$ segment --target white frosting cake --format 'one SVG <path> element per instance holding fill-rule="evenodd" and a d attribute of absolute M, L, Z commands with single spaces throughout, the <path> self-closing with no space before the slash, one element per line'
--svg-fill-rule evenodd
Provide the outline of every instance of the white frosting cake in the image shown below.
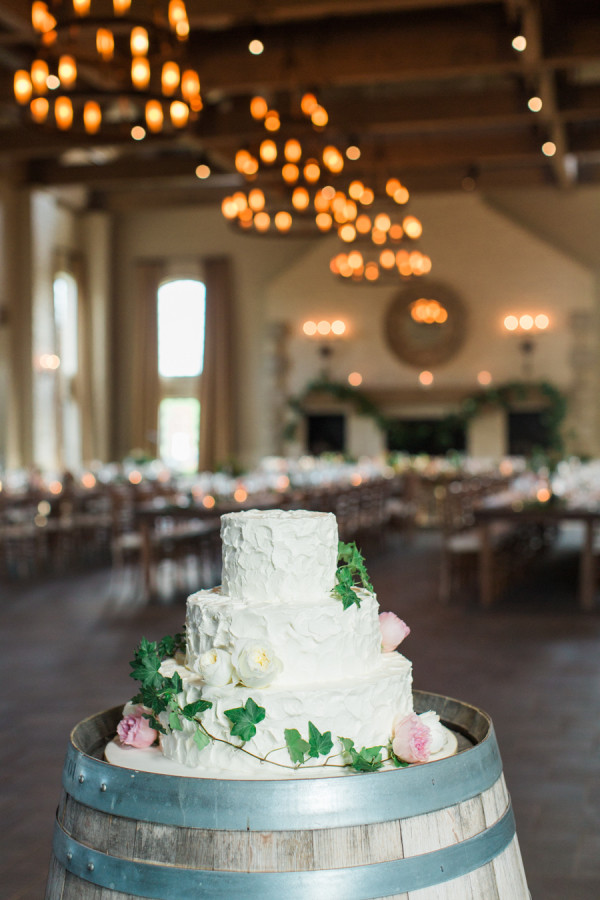
<path fill-rule="evenodd" d="M 274 778 L 295 772 L 278 768 L 263 759 L 291 766 L 284 732 L 293 728 L 306 738 L 309 723 L 332 735 L 331 763 L 341 762 L 341 737 L 352 739 L 357 749 L 390 743 L 394 719 L 412 712 L 412 664 L 397 652 L 383 653 L 377 598 L 371 591 L 355 589 L 360 604 L 347 607 L 331 592 L 335 585 L 338 553 L 337 523 L 333 514 L 301 511 L 250 511 L 222 516 L 223 568 L 222 587 L 198 592 L 188 598 L 186 625 L 187 656 L 184 664 L 166 659 L 160 672 L 169 678 L 177 671 L 184 685 L 178 701 L 182 707 L 201 698 L 213 705 L 201 714 L 202 724 L 212 739 L 204 746 L 197 746 L 195 723 L 183 721 L 183 730 L 170 730 L 159 739 L 165 757 L 192 768 L 222 773 L 222 777 L 237 777 L 246 772 L 262 778 L 267 767 Z M 244 706 L 249 698 L 266 712 L 254 735 L 244 742 L 231 734 L 232 720 L 224 713 Z M 324 757 L 308 757 L 302 765 L 323 767 Z M 342 774 L 345 769 L 331 765 L 330 774 Z M 164 725 L 168 723 L 168 714 L 160 714 Z"/>
<path fill-rule="evenodd" d="M 333 514 L 301 511 L 252 511 L 228 514 L 222 518 L 223 586 L 194 593 L 187 600 L 185 655 L 178 650 L 175 659 L 163 659 L 164 646 L 177 646 L 173 637 L 159 643 L 142 641 L 132 666 L 143 690 L 125 707 L 115 740 L 105 748 L 105 758 L 113 764 L 164 774 L 220 779 L 318 777 L 375 770 L 394 761 L 424 762 L 456 753 L 457 739 L 441 724 L 434 710 L 416 717 L 412 707 L 412 664 L 394 649 L 410 630 L 394 613 L 379 614 L 379 605 L 367 578 L 363 561 L 354 544 L 344 547 L 339 569 L 337 526 Z M 164 729 L 156 745 L 157 728 Z"/>
<path fill-rule="evenodd" d="M 296 510 L 292 511 L 272 510 L 265 511 L 251 510 L 243 513 L 232 513 L 222 516 L 221 525 L 222 549 L 222 588 L 225 595 L 240 601 L 271 603 L 284 603 L 302 600 L 318 601 L 334 587 L 338 548 L 338 531 L 334 514 Z"/>

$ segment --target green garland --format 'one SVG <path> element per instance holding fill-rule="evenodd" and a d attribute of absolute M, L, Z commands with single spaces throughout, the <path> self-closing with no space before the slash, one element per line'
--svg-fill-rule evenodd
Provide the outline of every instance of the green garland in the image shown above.
<path fill-rule="evenodd" d="M 439 422 L 440 433 L 449 435 L 458 427 L 465 428 L 470 421 L 492 406 L 509 411 L 514 408 L 515 402 L 523 401 L 540 394 L 546 403 L 541 423 L 546 427 L 548 435 L 548 450 L 561 455 L 565 449 L 561 428 L 567 409 L 567 399 L 561 391 L 548 381 L 531 382 L 511 381 L 499 386 L 482 390 L 464 399 L 458 412 L 450 414 Z M 405 426 L 384 415 L 375 403 L 360 390 L 349 385 L 322 378 L 309 382 L 301 394 L 288 400 L 288 404 L 295 417 L 285 426 L 283 437 L 287 441 L 295 439 L 300 421 L 305 412 L 306 399 L 313 393 L 327 393 L 337 401 L 351 403 L 358 415 L 364 415 L 372 419 L 382 432 L 400 437 Z"/>

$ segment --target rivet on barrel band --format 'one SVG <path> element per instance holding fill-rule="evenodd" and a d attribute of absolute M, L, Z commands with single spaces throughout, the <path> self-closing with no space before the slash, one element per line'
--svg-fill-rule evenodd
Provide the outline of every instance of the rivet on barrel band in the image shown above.
<path fill-rule="evenodd" d="M 267 900 L 303 900 L 310 896 L 342 897 L 346 900 L 365 900 L 370 897 L 384 897 L 399 893 L 415 891 L 465 875 L 489 863 L 506 849 L 515 835 L 514 816 L 510 805 L 500 820 L 474 837 L 433 852 L 382 863 L 337 869 L 287 872 L 238 872 L 198 870 L 143 863 L 110 856 L 80 844 L 64 832 L 58 820 L 55 827 L 54 853 L 59 863 L 76 876 L 97 885 L 152 900 L 162 900 L 166 897 L 175 897 L 179 900 L 195 900 L 199 897 L 209 897 L 213 900 L 228 900 L 236 895 Z"/>

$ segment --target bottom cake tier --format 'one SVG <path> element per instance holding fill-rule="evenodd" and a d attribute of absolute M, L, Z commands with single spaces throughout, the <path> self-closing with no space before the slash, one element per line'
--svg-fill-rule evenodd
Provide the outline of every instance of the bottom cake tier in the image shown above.
<path fill-rule="evenodd" d="M 182 706 L 195 702 L 200 696 L 214 705 L 201 714 L 202 723 L 212 738 L 201 750 L 196 743 L 196 725 L 183 721 L 183 730 L 161 735 L 162 751 L 166 757 L 192 768 L 225 771 L 230 777 L 243 773 L 285 773 L 279 766 L 294 767 L 286 743 L 285 730 L 296 729 L 304 740 L 308 738 L 309 720 L 323 734 L 330 731 L 334 746 L 326 756 L 306 759 L 302 766 L 323 766 L 333 774 L 344 773 L 340 738 L 352 739 L 357 749 L 387 744 L 391 740 L 393 720 L 412 711 L 412 667 L 410 662 L 397 652 L 382 654 L 380 665 L 370 674 L 327 685 L 305 685 L 298 689 L 254 688 L 230 684 L 220 687 L 208 686 L 193 672 L 169 659 L 162 664 L 161 671 L 167 677 L 178 671 L 184 686 L 179 701 Z M 231 734 L 232 721 L 224 712 L 245 706 L 249 698 L 265 710 L 264 719 L 256 724 L 256 734 L 245 742 Z"/>

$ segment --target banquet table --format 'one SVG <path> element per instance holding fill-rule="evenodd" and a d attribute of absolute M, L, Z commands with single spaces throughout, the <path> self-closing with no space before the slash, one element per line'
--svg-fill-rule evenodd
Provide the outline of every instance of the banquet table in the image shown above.
<path fill-rule="evenodd" d="M 480 604 L 484 607 L 490 607 L 494 602 L 493 579 L 493 551 L 492 528 L 495 523 L 502 522 L 513 524 L 538 524 L 544 526 L 557 525 L 570 521 L 581 522 L 583 529 L 579 565 L 578 606 L 586 612 L 595 609 L 594 533 L 596 523 L 600 521 L 600 508 L 576 507 L 561 503 L 545 502 L 526 502 L 520 501 L 514 503 L 482 505 L 473 513 L 480 532 L 479 583 Z"/>

